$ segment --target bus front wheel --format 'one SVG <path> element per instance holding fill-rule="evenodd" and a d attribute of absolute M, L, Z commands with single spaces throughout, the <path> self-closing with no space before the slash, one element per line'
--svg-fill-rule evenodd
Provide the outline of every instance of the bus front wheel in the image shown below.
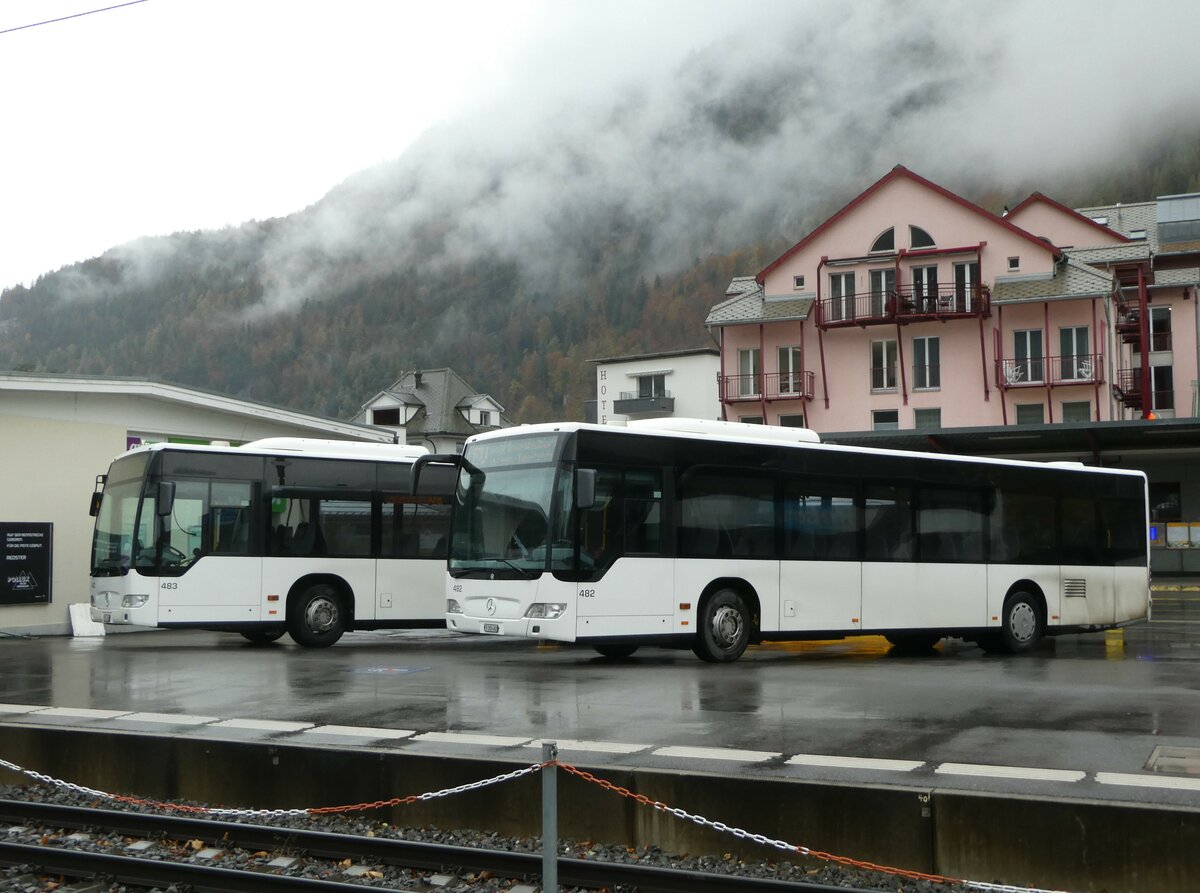
<path fill-rule="evenodd" d="M 1000 635 L 1004 650 L 1014 654 L 1025 652 L 1033 648 L 1044 634 L 1044 621 L 1040 605 L 1035 597 L 1025 592 L 1014 592 L 1005 601 L 1002 616 L 1002 624 Z"/>
<path fill-rule="evenodd" d="M 749 641 L 751 621 L 750 614 L 741 595 L 732 589 L 722 589 L 713 594 L 703 605 L 699 626 L 693 650 L 697 657 L 709 662 L 729 662 L 737 660 L 744 652 Z"/>
<path fill-rule="evenodd" d="M 289 604 L 287 627 L 289 634 L 298 644 L 308 647 L 328 647 L 338 641 L 345 631 L 344 609 L 340 595 L 333 586 L 326 584 L 317 584 L 304 591 Z"/>

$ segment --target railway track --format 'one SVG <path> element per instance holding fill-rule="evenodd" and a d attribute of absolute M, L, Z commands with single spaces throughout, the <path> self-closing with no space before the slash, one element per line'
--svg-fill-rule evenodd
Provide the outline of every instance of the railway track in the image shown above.
<path fill-rule="evenodd" d="M 0 864 L 36 866 L 42 872 L 75 878 L 110 877 L 121 883 L 161 888 L 185 883 L 195 890 L 263 892 L 276 891 L 360 891 L 364 889 L 410 889 L 432 881 L 443 889 L 503 889 L 487 885 L 493 878 L 522 879 L 534 886 L 541 880 L 541 853 L 494 850 L 263 825 L 15 800 L 0 800 L 0 823 L 10 824 L 9 832 L 0 832 Z M 557 867 L 562 888 L 652 891 L 659 893 L 758 893 L 841 893 L 854 888 L 561 857 Z M 92 838 L 71 832 L 90 830 L 131 839 L 146 855 L 123 853 L 100 851 Z M 239 868 L 195 861 L 197 844 L 220 850 L 220 859 L 238 851 L 252 856 L 252 866 Z M 427 874 L 403 881 L 404 887 L 380 886 L 398 869 Z M 355 883 L 346 876 L 351 870 L 363 879 Z M 311 875 L 338 874 L 339 879 Z"/>

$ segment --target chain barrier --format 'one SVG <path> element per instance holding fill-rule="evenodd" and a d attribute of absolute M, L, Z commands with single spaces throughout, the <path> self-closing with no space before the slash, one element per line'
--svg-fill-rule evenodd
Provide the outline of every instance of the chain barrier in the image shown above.
<path fill-rule="evenodd" d="M 757 834 L 674 807 L 629 790 L 562 761 L 556 761 L 556 765 L 567 773 L 662 813 L 723 833 L 728 833 L 737 838 L 816 859 L 854 868 L 872 871 L 913 880 L 921 880 L 932 883 L 956 886 L 993 893 L 1064 893 L 1039 888 L 981 882 L 882 865 L 822 851 Z"/>
<path fill-rule="evenodd" d="M 29 769 L 0 758 L 1 767 L 49 786 L 108 801 L 148 808 L 218 817 L 284 818 L 338 814 L 413 804 L 485 788 L 535 773 L 554 766 L 589 783 L 667 815 L 778 850 L 850 867 L 910 879 L 992 893 L 1064 893 L 1040 888 L 983 882 L 893 867 L 817 850 L 728 825 L 642 795 L 559 760 L 534 763 L 501 775 L 436 791 L 368 802 L 335 806 L 282 809 L 254 809 L 196 806 L 115 794 L 69 782 Z"/>
<path fill-rule="evenodd" d="M 272 818 L 312 816 L 363 811 L 422 802 L 480 789 L 512 780 L 541 771 L 552 763 L 534 763 L 508 773 L 442 790 L 370 802 L 336 806 L 282 809 L 257 809 L 212 807 L 181 804 L 109 793 L 62 780 L 18 765 L 0 758 L 0 766 L 49 786 L 108 801 L 148 808 L 192 814 L 202 814 L 217 817 L 245 817 Z"/>

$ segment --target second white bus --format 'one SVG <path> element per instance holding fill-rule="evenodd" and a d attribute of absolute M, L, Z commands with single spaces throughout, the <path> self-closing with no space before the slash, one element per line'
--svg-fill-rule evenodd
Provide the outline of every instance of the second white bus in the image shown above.
<path fill-rule="evenodd" d="M 423 447 L 275 438 L 234 447 L 157 444 L 136 448 L 115 459 L 93 498 L 92 512 L 96 519 L 91 567 L 91 617 L 106 624 L 227 630 L 254 642 L 270 642 L 287 633 L 301 646 L 331 646 L 349 629 L 444 627 L 444 584 L 451 476 L 443 472 L 443 485 L 428 477 L 417 495 L 410 495 L 412 462 L 427 452 Z"/>
<path fill-rule="evenodd" d="M 879 634 L 901 648 L 926 649 L 948 635 L 975 641 L 988 650 L 1019 652 L 1031 648 L 1043 635 L 1109 628 L 1145 619 L 1150 609 L 1147 481 L 1141 472 L 1086 467 L 1078 463 L 1039 463 L 823 445 L 808 431 L 689 420 L 658 420 L 620 428 L 571 423 L 525 426 L 469 438 L 463 455 L 419 458 L 415 476 L 440 463 L 460 468 L 450 535 L 447 627 L 464 632 L 590 643 L 604 656 L 629 655 L 642 644 L 684 645 L 708 662 L 736 661 L 750 642 Z"/>

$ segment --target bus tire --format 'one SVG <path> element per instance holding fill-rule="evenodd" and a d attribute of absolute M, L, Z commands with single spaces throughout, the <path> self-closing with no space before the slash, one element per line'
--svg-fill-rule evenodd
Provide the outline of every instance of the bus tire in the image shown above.
<path fill-rule="evenodd" d="M 884 637 L 893 647 L 896 652 L 902 654 L 923 654 L 932 651 L 941 638 L 938 634 L 914 632 L 912 633 L 887 633 Z"/>
<path fill-rule="evenodd" d="M 744 653 L 750 638 L 752 619 L 743 597 L 735 590 L 726 588 L 716 591 L 704 604 L 693 650 L 697 657 L 708 662 L 731 662 L 736 660 Z"/>
<path fill-rule="evenodd" d="M 621 659 L 630 657 L 637 651 L 639 646 L 634 643 L 604 643 L 593 645 L 594 650 L 604 657 L 610 659 Z"/>
<path fill-rule="evenodd" d="M 238 631 L 245 639 L 254 644 L 267 644 L 276 641 L 284 635 L 286 631 L 285 627 L 265 628 L 252 627 Z"/>
<path fill-rule="evenodd" d="M 328 584 L 316 584 L 303 591 L 288 604 L 287 631 L 297 643 L 306 647 L 328 647 L 338 641 L 345 631 L 345 609 L 341 596 L 335 588 Z"/>
<path fill-rule="evenodd" d="M 1031 650 L 1043 636 L 1045 623 L 1039 601 L 1032 595 L 1023 591 L 1018 591 L 1009 595 L 1004 604 L 1000 634 L 1004 648 L 1008 653 L 1017 654 Z"/>

